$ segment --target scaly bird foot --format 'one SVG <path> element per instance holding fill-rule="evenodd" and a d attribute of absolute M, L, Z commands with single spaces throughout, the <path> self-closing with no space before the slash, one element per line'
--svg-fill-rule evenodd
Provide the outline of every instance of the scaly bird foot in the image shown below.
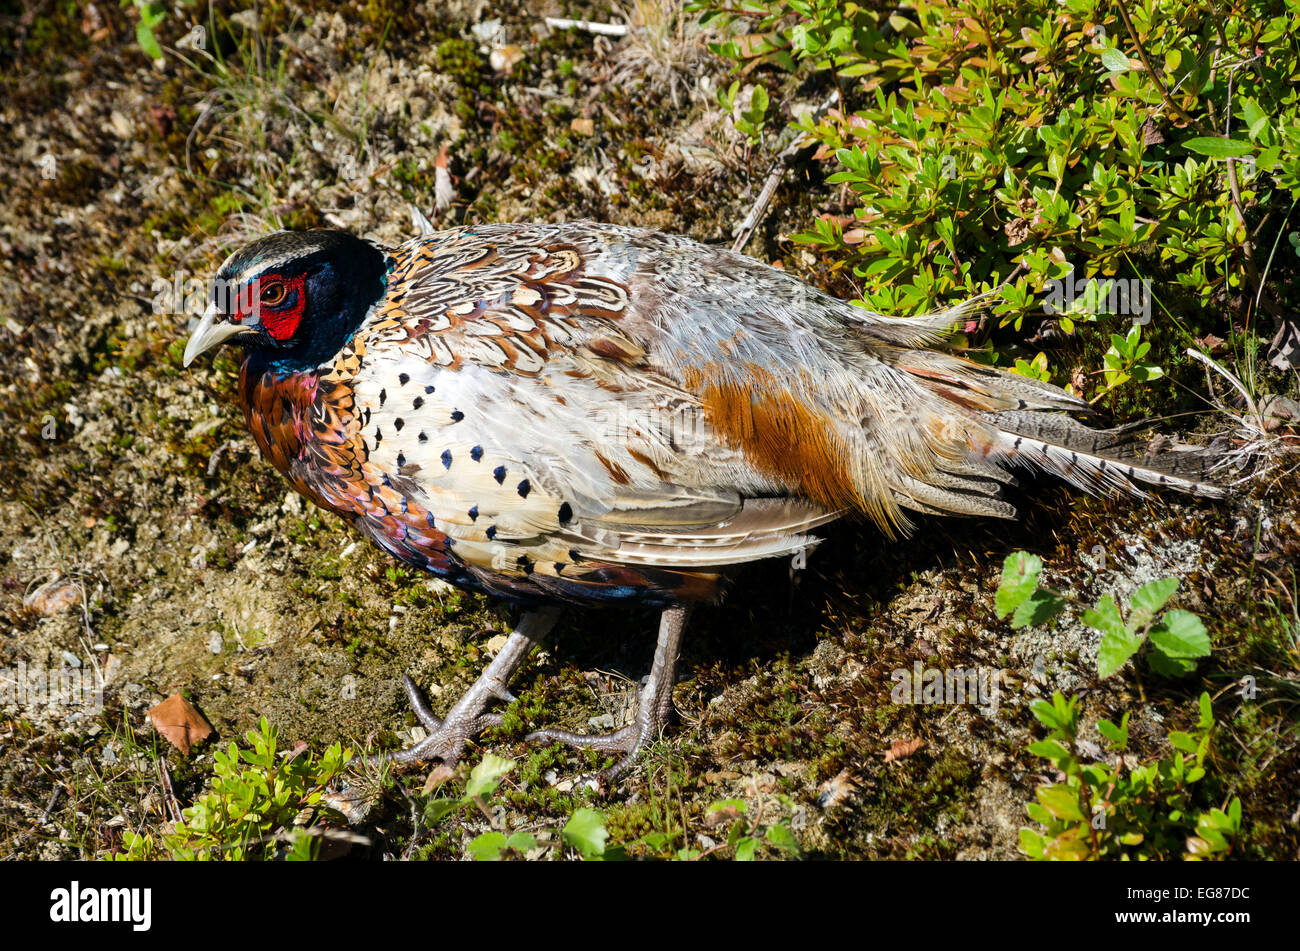
<path fill-rule="evenodd" d="M 527 742 L 547 743 L 558 742 L 572 747 L 591 749 L 602 752 L 620 752 L 624 754 L 621 760 L 598 775 L 606 783 L 617 779 L 627 772 L 644 748 L 659 737 L 661 731 L 667 724 L 671 710 L 675 666 L 687 613 L 686 607 L 676 606 L 665 610 L 661 616 L 659 635 L 651 672 L 639 693 L 635 720 L 612 734 L 589 736 L 556 729 L 536 730 L 526 738 Z"/>
<path fill-rule="evenodd" d="M 403 675 L 403 686 L 412 710 L 429 735 L 414 745 L 395 753 L 380 754 L 370 757 L 371 762 L 405 763 L 438 760 L 449 766 L 454 766 L 458 761 L 465 746 L 487 728 L 500 725 L 502 719 L 499 715 L 482 713 L 482 703 L 476 711 L 469 702 L 472 691 L 468 691 L 444 718 L 439 718 L 431 711 L 418 687 L 409 675 Z"/>
<path fill-rule="evenodd" d="M 432 712 L 416 684 L 409 675 L 403 677 L 403 686 L 415 716 L 429 733 L 427 737 L 409 748 L 393 753 L 376 754 L 367 758 L 369 764 L 424 762 L 439 760 L 448 765 L 456 765 L 467 744 L 487 728 L 500 725 L 502 719 L 499 715 L 485 713 L 488 703 L 495 698 L 510 703 L 515 697 L 505 688 L 511 676 L 552 628 L 559 616 L 559 607 L 546 607 L 525 612 L 504 646 L 475 682 L 456 703 L 443 719 Z"/>
<path fill-rule="evenodd" d="M 597 778 L 607 783 L 619 779 L 634 764 L 641 751 L 658 737 L 661 729 L 666 723 L 643 723 L 639 711 L 636 720 L 614 733 L 599 735 L 585 735 L 557 729 L 546 729 L 533 732 L 526 737 L 526 742 L 543 744 L 558 742 L 574 748 L 625 754 L 618 762 L 597 774 Z"/>

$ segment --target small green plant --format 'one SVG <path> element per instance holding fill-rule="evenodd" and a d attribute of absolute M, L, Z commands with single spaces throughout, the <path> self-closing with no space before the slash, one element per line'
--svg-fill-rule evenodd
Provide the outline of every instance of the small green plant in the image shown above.
<path fill-rule="evenodd" d="M 136 31 L 137 42 L 143 52 L 153 60 L 161 60 L 164 54 L 154 30 L 167 16 L 167 4 L 153 0 L 121 0 L 120 4 L 121 8 L 135 7 L 139 15 Z M 178 0 L 182 4 L 191 6 L 195 0 Z"/>
<path fill-rule="evenodd" d="M 747 145 L 754 146 L 760 142 L 767 119 L 767 114 L 770 103 L 769 95 L 763 85 L 753 85 L 748 107 L 742 109 L 735 120 L 736 130 L 746 136 Z M 740 90 L 740 81 L 732 81 L 728 88 L 720 90 L 718 96 L 721 107 L 729 114 L 733 113 Z"/>
<path fill-rule="evenodd" d="M 322 803 L 327 785 L 343 772 L 352 755 L 335 742 L 320 757 L 301 746 L 289 751 L 278 749 L 278 733 L 263 716 L 257 729 L 246 733 L 247 748 L 239 748 L 232 740 L 226 752 L 216 752 L 211 790 L 184 811 L 174 831 L 161 833 L 161 842 L 141 834 L 128 832 L 123 835 L 123 852 L 114 855 L 114 859 L 139 860 L 154 858 L 164 851 L 174 860 L 313 859 L 317 854 L 325 821 L 337 817 Z"/>
<path fill-rule="evenodd" d="M 154 28 L 166 18 L 166 4 L 153 0 L 121 0 L 120 6 L 125 9 L 132 6 L 138 11 L 139 18 L 136 29 L 137 41 L 142 51 L 153 60 L 163 59 L 163 52 L 154 32 Z"/>
<path fill-rule="evenodd" d="M 748 809 L 744 799 L 732 799 L 712 803 L 706 810 L 706 822 L 728 823 L 725 847 L 731 849 L 735 861 L 752 861 L 758 848 L 765 843 L 778 852 L 794 857 L 801 856 L 801 851 L 789 827 L 783 823 L 763 824 L 760 813 L 750 819 L 746 816 Z M 698 857 L 698 851 L 695 855 L 681 855 L 682 859 Z"/>
<path fill-rule="evenodd" d="M 1103 634 L 1097 660 L 1097 674 L 1104 678 L 1116 673 L 1148 642 L 1151 648 L 1146 657 L 1151 668 L 1159 674 L 1172 677 L 1184 676 L 1195 670 L 1197 659 L 1210 655 L 1211 643 L 1201 619 L 1191 612 L 1175 609 L 1160 613 L 1180 584 L 1176 578 L 1164 578 L 1142 585 L 1133 595 L 1125 612 L 1110 595 L 1104 595 L 1093 608 L 1068 595 L 1038 585 L 1043 565 L 1042 558 L 1019 550 L 1006 558 L 995 598 L 995 609 L 999 618 L 1009 618 L 1013 629 L 1045 624 L 1071 604 L 1081 609 L 1080 620 Z"/>
<path fill-rule="evenodd" d="M 1103 375 L 1105 382 L 1105 391 L 1109 391 L 1132 379 L 1144 383 L 1163 376 L 1163 369 L 1146 359 L 1152 344 L 1142 340 L 1142 327 L 1134 324 L 1125 336 L 1111 334 L 1111 347 L 1103 357 Z"/>
<path fill-rule="evenodd" d="M 1010 369 L 1010 372 L 1033 379 L 1050 383 L 1051 375 L 1048 366 L 1046 354 L 1040 352 L 1031 360 L 1027 360 L 1018 358 Z"/>
<path fill-rule="evenodd" d="M 488 753 L 472 770 L 463 796 L 432 799 L 425 807 L 425 820 L 432 824 L 470 808 L 476 808 L 494 827 L 473 838 L 466 852 L 478 861 L 497 861 L 510 858 L 520 859 L 545 850 L 568 848 L 587 861 L 624 860 L 633 847 L 677 862 L 728 854 L 737 861 L 752 861 L 764 844 L 777 854 L 799 857 L 802 853 L 789 826 L 783 822 L 763 823 L 761 811 L 748 819 L 748 805 L 740 798 L 715 802 L 705 811 L 705 825 L 711 828 L 726 827 L 726 838 L 707 850 L 673 843 L 681 832 L 652 831 L 623 842 L 611 843 L 605 814 L 599 810 L 583 806 L 571 813 L 557 836 L 549 832 L 535 833 L 505 828 L 489 807 L 487 800 L 516 765 L 513 760 Z"/>
<path fill-rule="evenodd" d="M 477 808 L 494 828 L 475 837 L 468 845 L 468 854 L 478 861 L 497 861 L 509 858 L 522 858 L 537 850 L 566 846 L 575 850 L 585 860 L 600 860 L 605 858 L 607 834 L 603 817 L 598 811 L 583 806 L 571 814 L 557 839 L 550 835 L 502 829 L 487 804 L 487 800 L 516 765 L 514 760 L 489 753 L 472 769 L 464 794 L 458 797 L 444 797 L 430 800 L 425 809 L 425 819 L 432 825 L 469 808 Z"/>
<path fill-rule="evenodd" d="M 1050 703 L 1040 699 L 1031 708 L 1036 718 L 1050 731 L 1049 736 L 1030 745 L 1027 751 L 1047 760 L 1064 776 L 1064 781 L 1039 787 L 1026 812 L 1042 829 L 1022 828 L 1019 833 L 1022 850 L 1033 859 L 1201 859 L 1225 857 L 1242 827 L 1241 801 L 1235 797 L 1222 808 L 1199 809 L 1195 801 L 1206 773 L 1205 765 L 1215 721 L 1209 693 L 1200 694 L 1198 723 L 1192 732 L 1173 731 L 1167 735 L 1174 752 L 1146 765 L 1129 764 L 1128 712 L 1117 725 L 1101 719 L 1096 726 L 1114 756 L 1114 764 L 1082 761 L 1079 746 L 1080 723 L 1077 698 L 1066 699 L 1057 691 Z"/>

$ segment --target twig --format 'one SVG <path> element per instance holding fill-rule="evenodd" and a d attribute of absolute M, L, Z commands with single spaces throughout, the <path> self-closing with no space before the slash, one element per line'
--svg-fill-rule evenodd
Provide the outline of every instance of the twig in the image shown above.
<path fill-rule="evenodd" d="M 1255 259 L 1253 242 L 1250 233 L 1246 232 L 1242 246 L 1248 277 L 1256 289 L 1256 308 L 1262 297 L 1263 286 Z M 1246 220 L 1243 209 L 1236 167 L 1237 159 L 1229 155 L 1226 159 L 1226 169 L 1232 203 L 1243 229 L 1246 230 Z M 1231 132 L 1232 102 L 1232 90 L 1237 66 L 1229 70 L 1225 123 L 1223 138 L 1230 138 Z M 1212 124 L 1216 120 L 1214 104 L 1212 100 L 1206 103 Z M 1226 46 L 1226 38 L 1220 25 L 1219 29 L 1221 42 Z"/>
<path fill-rule="evenodd" d="M 172 821 L 178 824 L 182 822 L 183 818 L 173 790 L 168 768 L 164 759 L 158 758 L 159 773 L 166 803 Z"/>
<path fill-rule="evenodd" d="M 39 825 L 43 825 L 48 822 L 58 799 L 64 788 L 62 784 L 56 783 L 52 794 L 40 821 Z"/>
<path fill-rule="evenodd" d="M 735 253 L 739 253 L 748 243 L 753 233 L 764 218 L 773 197 L 788 167 L 801 148 L 801 138 L 797 137 L 780 152 L 773 162 L 763 186 L 748 214 L 739 226 L 738 235 L 730 249 Z M 819 121 L 839 100 L 839 90 L 834 90 L 831 95 L 815 112 L 812 118 L 813 122 Z"/>
<path fill-rule="evenodd" d="M 1256 404 L 1244 384 L 1215 361 L 1200 351 L 1190 347 L 1186 349 L 1187 354 L 1215 371 L 1231 384 L 1243 398 L 1249 411 L 1260 424 L 1260 430 L 1263 428 L 1261 416 Z"/>
<path fill-rule="evenodd" d="M 1160 75 L 1152 65 L 1132 23 L 1124 2 L 1120 0 L 1117 5 L 1122 20 L 1137 50 L 1140 60 L 1160 91 L 1163 101 L 1175 112 L 1198 131 L 1205 135 L 1214 135 L 1213 130 L 1208 130 L 1196 119 L 1187 113 L 1173 101 L 1171 96 Z"/>
<path fill-rule="evenodd" d="M 585 20 L 577 20 L 564 18 L 546 17 L 545 22 L 547 26 L 557 29 L 569 30 L 574 29 L 607 36 L 625 36 L 629 31 L 627 24 L 614 24 L 602 23 Z"/>

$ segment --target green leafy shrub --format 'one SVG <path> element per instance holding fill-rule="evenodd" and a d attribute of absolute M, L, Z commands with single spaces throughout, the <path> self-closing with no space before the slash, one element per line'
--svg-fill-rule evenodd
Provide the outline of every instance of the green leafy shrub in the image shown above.
<path fill-rule="evenodd" d="M 1061 782 L 1040 786 L 1026 811 L 1041 829 L 1020 829 L 1021 849 L 1033 859 L 1201 859 L 1225 857 L 1242 827 L 1241 801 L 1235 797 L 1223 807 L 1198 808 L 1197 801 L 1215 722 L 1209 694 L 1200 694 L 1198 726 L 1191 732 L 1173 731 L 1167 736 L 1174 753 L 1142 766 L 1127 762 L 1129 741 L 1127 712 L 1118 725 L 1103 719 L 1096 726 L 1116 759 L 1113 765 L 1102 762 L 1083 763 L 1079 748 L 1079 716 L 1076 697 L 1066 700 L 1058 691 L 1050 702 L 1039 700 L 1031 707 L 1036 718 L 1050 730 L 1049 736 L 1028 746 L 1029 752 L 1050 762 L 1065 778 Z"/>
<path fill-rule="evenodd" d="M 291 751 L 278 749 L 278 733 L 263 716 L 257 729 L 246 733 L 248 748 L 239 748 L 232 740 L 226 752 L 216 752 L 211 790 L 182 813 L 183 820 L 170 832 L 161 833 L 161 842 L 147 836 L 128 832 L 123 837 L 123 852 L 113 856 L 117 859 L 144 860 L 166 853 L 172 860 L 313 859 L 319 852 L 320 833 L 330 818 L 342 820 L 322 803 L 327 785 L 342 774 L 352 754 L 335 742 L 320 757 L 302 747 Z"/>
<path fill-rule="evenodd" d="M 996 288 L 994 314 L 1019 332 L 1027 315 L 1046 309 L 1069 335 L 1078 321 L 1110 320 L 1116 335 L 1095 389 L 1081 373 L 1062 374 L 1031 352 L 1015 371 L 1057 378 L 1089 398 L 1157 376 L 1125 317 L 1149 322 L 1151 297 L 1176 297 L 1179 313 L 1228 306 L 1247 324 L 1258 306 L 1279 317 L 1300 303 L 1295 255 L 1274 254 L 1290 222 L 1290 242 L 1298 245 L 1290 211 L 1300 191 L 1300 9 L 1294 0 L 1175 0 L 1167 3 L 1042 0 L 994 6 L 978 0 L 942 0 L 893 11 L 825 0 L 696 0 L 705 22 L 748 30 L 712 46 L 752 76 L 755 66 L 802 73 L 834 73 L 847 107 L 795 123 L 840 169 L 829 178 L 854 196 L 851 217 L 824 215 L 795 239 L 823 250 L 864 282 L 863 301 L 875 310 L 895 314 L 915 313 Z M 1183 348 L 1194 340 L 1184 320 L 1172 319 Z M 990 351 L 986 359 L 1007 363 L 1008 351 Z"/>
<path fill-rule="evenodd" d="M 1098 652 L 1097 670 L 1100 677 L 1107 678 L 1122 668 L 1146 642 L 1152 647 L 1146 656 L 1151 669 L 1165 676 L 1183 676 L 1195 670 L 1197 660 L 1210 654 L 1212 645 L 1199 616 L 1187 611 L 1175 609 L 1160 613 L 1179 586 L 1177 579 L 1165 578 L 1142 585 L 1133 595 L 1127 611 L 1122 611 L 1111 595 L 1105 595 L 1091 609 L 1070 596 L 1037 585 L 1044 563 L 1036 556 L 1022 551 L 1013 553 L 1006 558 L 995 598 L 995 609 L 999 617 L 1009 617 L 1013 628 L 1046 624 L 1072 603 L 1081 610 L 1080 620 L 1103 634 Z"/>

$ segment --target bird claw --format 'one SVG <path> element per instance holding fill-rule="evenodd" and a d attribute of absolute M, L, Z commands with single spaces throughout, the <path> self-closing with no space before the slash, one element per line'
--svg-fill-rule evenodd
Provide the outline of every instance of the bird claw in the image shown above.
<path fill-rule="evenodd" d="M 371 765 L 440 761 L 449 766 L 455 766 L 470 740 L 489 728 L 501 726 L 502 716 L 473 710 L 464 698 L 443 718 L 437 717 L 428 706 L 421 691 L 409 675 L 403 675 L 403 686 L 414 715 L 429 735 L 412 746 L 397 752 L 376 754 L 366 758 Z"/>
<path fill-rule="evenodd" d="M 421 691 L 409 674 L 403 674 L 403 687 L 413 712 L 422 725 L 432 734 L 442 730 L 444 725 L 442 719 L 436 716 L 428 706 Z"/>
<path fill-rule="evenodd" d="M 526 737 L 526 742 L 559 742 L 571 747 L 624 754 L 618 762 L 596 775 L 602 785 L 608 785 L 625 774 L 634 763 L 643 749 L 658 738 L 670 715 L 673 672 L 686 616 L 686 608 L 679 606 L 665 610 L 661 618 L 659 638 L 651 671 L 638 692 L 636 715 L 628 725 L 610 734 L 587 736 L 557 729 L 547 729 L 533 732 Z"/>
<path fill-rule="evenodd" d="M 658 737 L 662 724 L 655 722 L 643 722 L 639 715 L 636 720 L 621 729 L 609 734 L 597 735 L 585 735 L 557 729 L 544 729 L 528 734 L 526 742 L 539 744 L 554 743 L 558 742 L 576 749 L 587 749 L 609 753 L 623 753 L 622 758 L 612 766 L 595 774 L 595 778 L 606 785 L 622 777 L 635 762 L 641 751 Z M 645 718 L 650 721 L 654 718 Z"/>

